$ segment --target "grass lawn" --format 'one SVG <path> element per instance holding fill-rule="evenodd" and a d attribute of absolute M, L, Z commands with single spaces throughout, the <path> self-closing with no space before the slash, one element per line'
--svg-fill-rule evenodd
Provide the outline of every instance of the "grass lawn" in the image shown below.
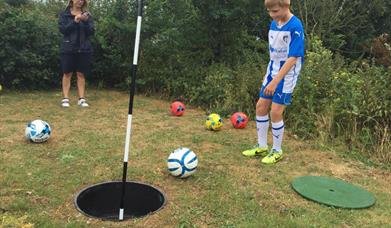
<path fill-rule="evenodd" d="M 262 165 L 259 159 L 250 159 L 241 155 L 241 151 L 253 146 L 256 141 L 255 122 L 251 121 L 245 129 L 233 129 L 228 119 L 224 119 L 225 125 L 220 132 L 211 132 L 204 128 L 205 112 L 188 105 L 184 117 L 169 116 L 169 102 L 150 97 L 136 96 L 133 117 L 131 145 L 128 170 L 128 180 L 143 182 L 160 188 L 167 195 L 167 204 L 163 209 L 149 216 L 117 223 L 93 219 L 80 214 L 73 204 L 75 195 L 82 189 L 93 184 L 122 178 L 122 164 L 128 106 L 128 94 L 124 92 L 89 89 L 88 94 L 90 107 L 83 109 L 76 105 L 76 96 L 71 97 L 71 108 L 60 108 L 61 92 L 51 92 L 1 93 L 0 99 L 0 227 L 280 227 L 391 227 L 391 178 L 390 171 L 374 168 L 330 150 L 320 150 L 316 143 L 299 141 L 289 136 L 289 126 L 284 141 L 284 160 L 274 165 Z M 377 202 L 372 208 L 358 210 L 336 209 L 305 200 L 293 191 L 290 184 L 293 179 L 305 175 L 319 175 L 336 177 L 367 189 L 375 195 Z M 191 148 L 197 155 L 199 160 L 198 171 L 188 179 L 177 179 L 169 175 L 165 165 L 169 153 L 180 146 Z M 52 126 L 52 135 L 48 142 L 40 144 L 29 143 L 24 138 L 25 124 L 34 119 L 43 119 Z"/>

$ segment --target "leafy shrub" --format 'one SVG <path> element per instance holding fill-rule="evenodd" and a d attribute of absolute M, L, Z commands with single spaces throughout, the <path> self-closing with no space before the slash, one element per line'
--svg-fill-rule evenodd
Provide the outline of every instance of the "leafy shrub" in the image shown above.
<path fill-rule="evenodd" d="M 357 149 L 369 155 L 373 152 L 384 161 L 391 161 L 391 156 L 388 152 L 390 148 L 391 104 L 391 78 L 390 69 L 378 66 L 372 66 L 364 61 L 355 62 L 350 65 L 342 65 L 344 61 L 338 57 L 334 57 L 332 53 L 323 47 L 322 43 L 315 37 L 311 42 L 310 48 L 306 54 L 305 64 L 296 89 L 292 106 L 287 109 L 289 124 L 292 131 L 302 137 L 318 138 L 325 142 L 338 138 L 344 140 L 350 149 Z"/>
<path fill-rule="evenodd" d="M 255 113 L 255 105 L 258 98 L 258 93 L 263 77 L 262 72 L 255 66 L 259 64 L 249 62 L 249 63 L 240 66 L 234 70 L 222 64 L 215 64 L 210 67 L 200 87 L 193 87 L 191 96 L 193 102 L 198 104 L 207 109 L 208 112 L 216 112 L 223 115 L 230 115 L 235 112 L 240 111 L 245 112 L 251 116 Z"/>
<path fill-rule="evenodd" d="M 334 73 L 333 87 L 332 106 L 335 111 L 334 119 L 338 125 L 337 134 L 344 137 L 346 141 L 351 147 L 356 148 L 362 151 L 372 151 L 377 154 L 385 160 L 391 161 L 391 156 L 389 153 L 390 146 L 391 106 L 391 76 L 390 71 L 382 67 L 374 66 L 365 65 L 360 67 L 355 67 L 349 71 L 346 70 Z"/>
<path fill-rule="evenodd" d="M 333 58 L 333 54 L 323 46 L 322 42 L 315 36 L 310 42 L 309 48 L 306 53 L 304 64 L 304 66 L 300 74 L 294 93 L 292 105 L 287 110 L 287 117 L 294 132 L 303 137 L 313 137 L 318 135 L 318 128 L 315 123 L 315 121 L 318 117 L 318 115 L 326 110 L 330 102 L 330 90 L 332 83 L 332 75 L 335 68 L 338 68 Z"/>
<path fill-rule="evenodd" d="M 17 7 L 19 7 L 28 3 L 28 0 L 5 0 L 5 2 L 12 6 Z"/>
<path fill-rule="evenodd" d="M 57 26 L 53 22 L 53 18 L 49 18 L 36 9 L 18 8 L 14 8 L 4 4 L 0 11 L 0 34 L 2 34 L 0 41 L 1 50 L 0 51 L 0 82 L 7 87 L 24 88 L 47 88 L 51 86 L 56 85 L 60 82 L 59 73 L 58 49 L 59 39 Z"/>
<path fill-rule="evenodd" d="M 94 16 L 96 32 L 93 38 L 95 46 L 94 47 L 94 60 L 92 80 L 99 84 L 103 84 L 112 87 L 127 88 L 130 84 L 130 74 L 133 58 L 132 52 L 133 54 L 135 31 L 135 23 L 128 23 L 134 19 L 132 12 L 134 11 L 123 6 L 131 5 L 129 0 L 120 0 L 110 4 L 104 5 L 105 16 L 98 13 L 102 8 L 95 9 L 97 17 Z"/>

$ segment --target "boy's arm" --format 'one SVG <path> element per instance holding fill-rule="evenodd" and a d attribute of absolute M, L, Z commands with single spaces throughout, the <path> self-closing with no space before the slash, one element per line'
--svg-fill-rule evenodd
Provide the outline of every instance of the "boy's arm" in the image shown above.
<path fill-rule="evenodd" d="M 266 87 L 264 91 L 264 94 L 268 96 L 272 96 L 274 93 L 278 84 L 282 80 L 292 67 L 296 64 L 297 58 L 298 57 L 289 57 L 284 64 L 280 70 L 277 75 Z"/>

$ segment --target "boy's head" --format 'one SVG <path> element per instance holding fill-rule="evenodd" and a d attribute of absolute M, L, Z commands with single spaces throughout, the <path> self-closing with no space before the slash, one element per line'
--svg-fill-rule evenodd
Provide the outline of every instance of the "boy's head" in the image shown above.
<path fill-rule="evenodd" d="M 281 20 L 283 21 L 290 13 L 289 7 L 290 5 L 290 0 L 265 0 L 265 6 L 270 16 L 273 20 L 277 20 L 277 21 Z"/>
<path fill-rule="evenodd" d="M 289 7 L 290 5 L 290 0 L 265 0 L 265 4 L 266 8 L 271 8 L 277 6 L 282 7 L 286 7 L 284 6 Z"/>

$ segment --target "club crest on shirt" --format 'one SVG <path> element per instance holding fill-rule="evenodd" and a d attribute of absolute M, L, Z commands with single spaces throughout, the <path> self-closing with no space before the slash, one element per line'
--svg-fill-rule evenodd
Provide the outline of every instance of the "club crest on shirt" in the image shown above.
<path fill-rule="evenodd" d="M 288 35 L 284 35 L 283 37 L 283 41 L 286 43 L 288 43 Z"/>

